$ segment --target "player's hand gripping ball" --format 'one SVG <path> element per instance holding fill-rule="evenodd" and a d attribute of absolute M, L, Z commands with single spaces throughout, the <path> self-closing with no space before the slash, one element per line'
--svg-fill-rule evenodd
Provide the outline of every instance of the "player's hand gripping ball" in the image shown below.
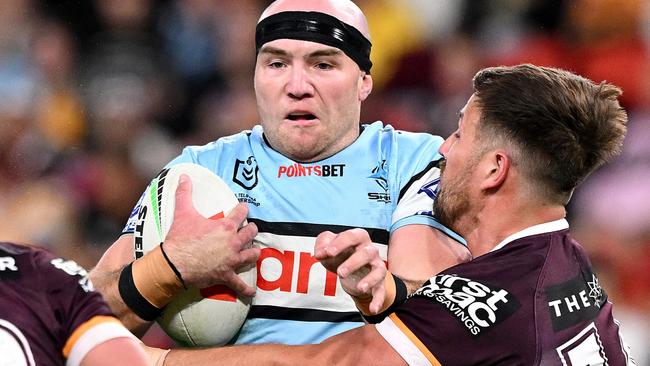
<path fill-rule="evenodd" d="M 163 170 L 150 184 L 138 214 L 137 227 L 134 234 L 134 249 L 136 259 L 162 243 L 173 221 L 176 189 L 180 175 L 185 174 L 189 176 L 192 182 L 192 200 L 197 211 L 206 218 L 219 219 L 225 216 L 238 204 L 238 200 L 224 181 L 207 169 L 199 165 L 187 163 L 182 163 Z M 251 298 L 237 296 L 234 291 L 224 286 L 218 285 L 203 289 L 190 288 L 177 295 L 166 307 L 157 321 L 164 331 L 180 344 L 191 346 L 205 346 L 224 345 L 236 335 L 246 318 L 250 307 Z M 256 284 L 257 269 L 253 266 L 239 273 L 241 279 L 254 288 Z"/>

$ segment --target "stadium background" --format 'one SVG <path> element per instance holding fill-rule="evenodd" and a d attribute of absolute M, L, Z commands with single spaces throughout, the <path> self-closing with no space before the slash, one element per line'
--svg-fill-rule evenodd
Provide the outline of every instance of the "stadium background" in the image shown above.
<path fill-rule="evenodd" d="M 199 144 L 251 127 L 257 119 L 252 83 L 254 56 L 254 26 L 267 0 L 60 0 L 1 0 L 0 5 L 0 239 L 43 245 L 90 268 L 118 235 L 132 207 L 150 178 L 186 144 Z M 374 92 L 364 106 L 362 121 L 381 119 L 401 129 L 448 135 L 457 123 L 457 113 L 471 93 L 471 77 L 482 66 L 528 62 L 571 69 L 596 81 L 606 80 L 624 88 L 623 102 L 630 115 L 629 131 L 622 157 L 593 175 L 575 194 L 570 207 L 570 221 L 576 236 L 588 250 L 615 307 L 615 315 L 624 325 L 624 334 L 641 366 L 650 364 L 650 203 L 650 1 L 637 0 L 356 0 L 368 16 L 373 37 Z"/>

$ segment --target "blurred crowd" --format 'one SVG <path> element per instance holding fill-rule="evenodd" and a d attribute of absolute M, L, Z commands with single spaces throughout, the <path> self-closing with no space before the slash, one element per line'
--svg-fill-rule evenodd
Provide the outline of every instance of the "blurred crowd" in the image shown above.
<path fill-rule="evenodd" d="M 258 0 L 1 0 L 0 5 L 0 239 L 38 244 L 91 268 L 104 250 L 116 239 L 146 183 L 186 144 L 201 144 L 251 127 L 258 122 L 252 80 L 254 65 L 254 31 L 258 16 L 270 1 Z M 650 2 L 649 0 L 357 0 L 369 19 L 373 42 L 373 94 L 363 106 L 362 120 L 368 122 L 380 119 L 400 129 L 431 132 L 445 137 L 455 129 L 459 110 L 471 93 L 471 78 L 480 67 L 527 62 L 564 68 L 598 81 L 605 80 L 623 87 L 623 103 L 630 116 L 628 137 L 622 157 L 594 174 L 574 195 L 568 213 L 575 235 L 588 250 L 611 299 L 617 304 L 615 315 L 624 325 L 624 333 L 641 365 L 650 364 L 647 354 L 650 343 Z"/>

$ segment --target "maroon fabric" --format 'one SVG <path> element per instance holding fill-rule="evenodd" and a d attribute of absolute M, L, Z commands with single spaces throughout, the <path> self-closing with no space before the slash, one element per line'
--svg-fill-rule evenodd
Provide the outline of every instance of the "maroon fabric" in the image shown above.
<path fill-rule="evenodd" d="M 583 248 L 571 238 L 567 229 L 515 240 L 499 250 L 485 254 L 468 263 L 455 266 L 432 278 L 396 311 L 397 315 L 443 365 L 562 365 L 561 354 L 567 365 L 582 365 L 606 358 L 609 365 L 625 365 L 627 356 L 623 349 L 618 327 L 612 316 L 612 307 L 605 292 L 600 286 Z M 589 359 L 576 354 L 578 347 L 592 351 Z M 584 336 L 569 342 L 582 331 Z"/>
<path fill-rule="evenodd" d="M 65 365 L 65 360 L 61 351 L 69 337 L 79 325 L 97 315 L 112 315 L 99 293 L 91 290 L 92 286 L 88 279 L 86 271 L 71 261 L 65 261 L 40 248 L 22 246 L 0 242 L 0 337 L 6 340 L 15 339 L 15 344 L 9 351 L 10 355 L 1 355 L 0 360 L 11 357 L 28 359 L 27 354 L 31 351 L 37 365 Z M 21 335 L 27 342 L 20 342 Z"/>

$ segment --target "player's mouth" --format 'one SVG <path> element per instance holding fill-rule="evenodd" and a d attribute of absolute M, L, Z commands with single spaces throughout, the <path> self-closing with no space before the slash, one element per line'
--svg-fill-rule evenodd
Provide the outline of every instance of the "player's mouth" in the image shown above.
<path fill-rule="evenodd" d="M 285 119 L 290 121 L 302 123 L 307 123 L 314 122 L 319 119 L 318 118 L 315 114 L 305 111 L 293 111 L 295 112 L 288 113 L 285 117 Z"/>

